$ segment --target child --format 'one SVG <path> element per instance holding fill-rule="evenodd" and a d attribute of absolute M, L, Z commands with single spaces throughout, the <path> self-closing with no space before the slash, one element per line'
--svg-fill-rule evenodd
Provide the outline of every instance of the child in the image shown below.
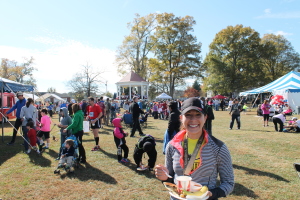
<path fill-rule="evenodd" d="M 128 136 L 128 133 L 125 133 L 122 128 L 121 123 L 122 118 L 116 118 L 112 120 L 112 124 L 113 124 L 115 128 L 114 129 L 114 139 L 116 146 L 118 149 L 117 153 L 118 157 L 118 162 L 121 163 L 127 163 L 130 161 L 126 158 L 128 158 L 128 154 L 129 150 L 126 144 L 126 142 L 125 137 Z M 122 158 L 122 148 L 124 152 L 124 158 Z"/>
<path fill-rule="evenodd" d="M 42 145 L 43 146 L 44 143 L 42 138 L 44 135 L 46 142 L 47 140 L 46 147 L 45 145 L 44 149 L 49 149 L 50 141 L 50 128 L 51 120 L 49 116 L 47 116 L 47 109 L 42 109 L 41 112 L 42 118 L 41 116 L 41 121 L 40 126 L 41 128 L 38 134 L 38 136 L 40 143 L 40 149 Z"/>
<path fill-rule="evenodd" d="M 30 145 L 28 149 L 27 154 L 29 154 L 30 153 L 32 148 L 38 152 L 36 153 L 40 153 L 39 149 L 37 149 L 37 138 L 35 129 L 32 127 L 34 127 L 34 123 L 31 121 L 26 124 L 26 128 L 28 129 L 28 133 L 27 133 L 30 143 Z"/>
<path fill-rule="evenodd" d="M 74 158 L 75 149 L 74 146 L 74 141 L 70 139 L 67 139 L 64 144 L 65 144 L 65 146 L 62 151 L 58 167 L 57 168 L 57 169 L 62 168 L 63 168 L 66 162 L 65 169 L 67 172 L 72 172 L 73 170 L 72 166 L 72 162 Z M 55 172 L 59 172 L 56 170 L 55 170 Z"/>
<path fill-rule="evenodd" d="M 155 144 L 155 140 L 151 135 L 147 135 L 142 137 L 141 137 L 136 145 L 134 152 L 134 159 L 137 166 L 137 170 L 140 170 L 138 171 L 149 169 L 149 171 L 153 171 L 153 168 L 155 164 L 157 157 L 157 152 L 155 148 L 156 142 Z M 143 166 L 142 161 L 142 157 L 145 152 L 146 152 L 149 158 L 148 161 L 148 166 Z"/>

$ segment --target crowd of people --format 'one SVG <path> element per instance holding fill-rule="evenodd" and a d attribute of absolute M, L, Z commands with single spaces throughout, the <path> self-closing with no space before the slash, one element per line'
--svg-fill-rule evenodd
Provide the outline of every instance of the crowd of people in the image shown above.
<path fill-rule="evenodd" d="M 234 188 L 234 178 L 230 153 L 226 145 L 212 135 L 212 122 L 215 118 L 214 111 L 225 110 L 225 105 L 231 116 L 229 130 L 233 128 L 235 120 L 237 124 L 237 129 L 241 128 L 240 114 L 243 110 L 243 101 L 236 99 L 229 99 L 227 103 L 221 101 L 203 97 L 199 98 L 194 97 L 181 101 L 177 100 L 156 102 L 143 101 L 134 96 L 132 101 L 123 101 L 119 102 L 108 98 L 104 100 L 102 96 L 98 99 L 91 97 L 78 103 L 72 101 L 68 104 L 61 104 L 59 108 L 59 124 L 53 124 L 49 108 L 53 111 L 52 103 L 40 107 L 36 107 L 32 98 L 25 99 L 22 93 L 17 93 L 18 102 L 6 113 L 6 115 L 16 110 L 16 119 L 12 138 L 8 145 L 13 145 L 19 128 L 21 127 L 24 144 L 25 152 L 30 154 L 33 149 L 39 153 L 50 148 L 50 139 L 51 125 L 60 127 L 61 137 L 61 144 L 57 160 L 59 160 L 58 168 L 65 164 L 69 170 L 74 152 L 74 146 L 78 147 L 78 162 L 84 164 L 87 160 L 83 140 L 83 121 L 88 121 L 94 137 L 95 145 L 91 150 L 96 151 L 100 150 L 99 130 L 105 125 L 114 127 L 114 140 L 117 150 L 117 162 L 124 164 L 130 162 L 128 158 L 130 148 L 126 143 L 126 136 L 134 137 L 137 130 L 140 137 L 133 149 L 133 157 L 137 170 L 155 170 L 156 177 L 161 181 L 176 183 L 176 177 L 184 175 L 191 176 L 193 181 L 205 185 L 209 188 L 208 196 L 212 199 L 227 196 Z M 163 150 L 165 157 L 165 165 L 159 164 L 155 166 L 157 155 L 155 138 L 144 133 L 140 126 L 140 117 L 144 114 L 149 114 L 155 119 L 168 120 L 168 126 L 165 132 Z M 265 100 L 262 105 L 256 105 L 261 109 L 264 121 L 263 126 L 269 126 L 269 120 L 272 116 L 274 125 L 276 131 L 282 131 L 286 129 L 300 130 L 300 121 L 295 117 L 285 126 L 287 112 L 281 111 L 274 115 L 270 116 L 273 107 L 269 104 L 269 100 Z M 132 128 L 130 134 L 123 131 L 121 114 L 132 113 Z M 149 159 L 147 165 L 142 164 L 142 158 L 144 153 L 148 154 Z M 75 137 L 76 145 L 73 140 L 67 139 L 71 136 Z M 218 175 L 220 179 L 220 185 L 216 184 Z M 124 112 L 119 111 L 122 106 Z"/>

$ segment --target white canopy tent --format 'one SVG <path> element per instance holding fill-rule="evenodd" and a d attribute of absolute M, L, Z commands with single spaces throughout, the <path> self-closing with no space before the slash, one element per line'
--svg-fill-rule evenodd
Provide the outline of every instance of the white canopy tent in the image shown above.
<path fill-rule="evenodd" d="M 49 93 L 47 93 L 41 96 L 37 99 L 35 100 L 43 103 L 44 103 L 48 101 L 53 101 L 53 103 L 59 102 L 63 103 L 61 102 L 65 103 L 67 101 L 63 99 L 62 98 L 55 94 Z"/>
<path fill-rule="evenodd" d="M 34 100 L 35 102 L 37 98 L 38 99 L 40 97 L 34 94 L 27 93 L 23 93 L 23 95 L 26 99 L 31 98 L 35 99 Z"/>
<path fill-rule="evenodd" d="M 159 99 L 171 99 L 173 98 L 165 93 L 163 93 L 161 94 L 155 98 Z"/>

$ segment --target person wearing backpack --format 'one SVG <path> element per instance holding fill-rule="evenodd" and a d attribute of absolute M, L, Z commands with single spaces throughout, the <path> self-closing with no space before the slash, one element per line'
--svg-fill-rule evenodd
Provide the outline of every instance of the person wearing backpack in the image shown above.
<path fill-rule="evenodd" d="M 105 104 L 105 122 L 106 126 L 108 126 L 110 118 L 111 103 L 109 102 L 109 98 L 107 98 Z"/>
<path fill-rule="evenodd" d="M 137 144 L 136 144 L 133 157 L 137 166 L 137 170 L 139 170 L 140 171 L 149 169 L 149 171 L 153 171 L 157 157 L 157 152 L 155 147 L 156 145 L 154 137 L 150 135 L 145 135 L 139 139 Z M 144 153 L 147 153 L 148 157 L 149 157 L 147 166 L 143 166 L 142 162 L 142 158 Z"/>
<path fill-rule="evenodd" d="M 199 98 L 193 97 L 184 101 L 182 105 L 182 110 L 180 118 L 182 124 L 180 132 L 176 134 L 166 147 L 165 162 L 165 166 L 160 164 L 155 166 L 155 174 L 158 179 L 164 182 L 168 182 L 177 184 L 177 177 L 185 175 L 191 177 L 193 181 L 208 188 L 207 197 L 211 200 L 215 200 L 219 198 L 228 196 L 234 190 L 234 176 L 232 162 L 230 153 L 226 145 L 221 141 L 207 133 L 203 126 L 206 120 L 207 114 Z M 172 177 L 170 178 L 166 175 L 168 174 Z"/>
<path fill-rule="evenodd" d="M 240 119 L 240 113 L 242 110 L 242 108 L 240 104 L 239 104 L 237 99 L 234 99 L 233 102 L 233 106 L 232 104 L 231 109 L 229 113 L 229 115 L 230 113 L 232 117 L 231 118 L 230 126 L 229 130 L 232 130 L 234 124 L 234 120 L 238 121 L 237 122 L 237 129 L 240 129 L 241 124 Z"/>

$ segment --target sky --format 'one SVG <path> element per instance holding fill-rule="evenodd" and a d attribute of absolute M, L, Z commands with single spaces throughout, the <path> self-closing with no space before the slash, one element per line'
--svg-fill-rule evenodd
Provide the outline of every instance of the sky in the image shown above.
<path fill-rule="evenodd" d="M 97 0 L 53 0 L 49 1 L 33 0 L 0 0 L 1 15 L 0 20 L 0 59 L 5 58 L 23 63 L 25 58 L 34 57 L 34 67 L 38 69 L 33 76 L 37 80 L 38 92 L 45 92 L 48 88 L 53 87 L 60 93 L 70 91 L 66 81 L 72 79 L 73 75 L 81 70 L 83 65 L 87 64 L 102 72 L 101 79 L 105 83 L 98 85 L 101 92 L 106 92 L 105 82 L 107 82 L 107 90 L 112 93 L 117 91 L 115 83 L 123 78 L 118 74 L 115 59 L 117 47 L 122 44 L 124 37 L 130 33 L 126 23 L 133 21 L 136 12 L 142 16 L 152 13 L 173 13 L 177 16 L 183 17 L 187 15 L 194 17 L 196 21 L 193 33 L 202 44 L 202 61 L 209 50 L 209 46 L 217 33 L 228 26 L 234 26 L 241 23 L 244 27 L 250 27 L 260 33 L 261 38 L 265 34 L 270 33 L 283 35 L 289 40 L 296 51 L 300 53 L 300 0 L 254 0 L 250 1 L 242 0 L 205 0 L 154 0 L 150 1 L 136 0 L 115 0 L 111 1 Z M 192 84 L 193 80 L 188 78 L 187 85 Z"/>

